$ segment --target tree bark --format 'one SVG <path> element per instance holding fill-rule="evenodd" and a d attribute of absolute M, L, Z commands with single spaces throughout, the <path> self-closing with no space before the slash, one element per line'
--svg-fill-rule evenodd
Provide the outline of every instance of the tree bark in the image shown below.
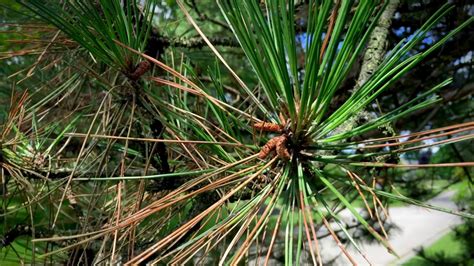
<path fill-rule="evenodd" d="M 387 48 L 387 39 L 389 35 L 389 31 L 392 19 L 395 12 L 399 4 L 399 0 L 391 0 L 387 5 L 380 18 L 377 25 L 373 31 L 369 40 L 366 51 L 364 55 L 363 61 L 360 73 L 354 90 L 356 91 L 358 89 L 367 81 L 377 68 L 382 60 Z"/>

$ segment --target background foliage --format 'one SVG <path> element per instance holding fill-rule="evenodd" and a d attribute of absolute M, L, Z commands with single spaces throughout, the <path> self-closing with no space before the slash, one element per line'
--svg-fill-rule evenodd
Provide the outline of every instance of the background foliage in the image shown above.
<path fill-rule="evenodd" d="M 67 262 L 71 264 L 137 261 L 181 262 L 192 258 L 195 264 L 226 257 L 228 261 L 266 256 L 272 248 L 282 250 L 283 256 L 266 257 L 286 263 L 321 260 L 303 241 L 333 236 L 345 245 L 355 245 L 363 239 L 384 240 L 382 209 L 395 200 L 424 205 L 397 193 L 423 201 L 459 182 L 472 183 L 472 126 L 473 106 L 472 22 L 473 5 L 456 0 L 451 9 L 434 1 L 402 1 L 396 11 L 386 42 L 387 50 L 398 49 L 400 56 L 395 60 L 382 63 L 379 74 L 396 69 L 392 76 L 374 75 L 366 84 L 356 84 L 364 54 L 364 38 L 370 38 L 369 29 L 383 6 L 371 1 L 358 5 L 343 0 L 328 44 L 311 36 L 328 36 L 333 5 L 329 0 L 315 13 L 307 12 L 313 1 L 296 2 L 290 15 L 279 0 L 265 5 L 250 1 L 185 1 L 181 9 L 176 1 L 144 1 L 139 5 L 132 1 L 70 1 L 63 5 L 55 1 L 1 1 L 0 67 L 0 95 L 2 131 L 0 161 L 2 165 L 2 257 L 5 262 Z M 355 145 L 365 140 L 436 129 L 458 124 L 453 130 L 439 130 L 419 142 L 419 147 L 398 156 L 386 157 L 387 143 L 369 153 Z M 361 167 L 356 164 L 366 163 L 413 164 L 466 163 L 460 167 L 406 169 Z M 367 213 L 357 217 L 357 225 L 350 229 L 336 214 L 345 208 L 367 208 Z M 277 156 L 261 157 L 260 148 L 279 135 L 286 139 Z M 280 126 L 277 132 L 269 133 L 254 124 L 269 121 Z M 419 59 L 419 63 L 393 83 L 389 78 Z M 226 67 L 204 41 L 203 36 L 209 38 L 221 55 Z M 434 45 L 460 26 L 465 27 L 431 51 Z M 461 215 L 472 217 L 471 206 L 465 205 Z M 352 117 L 356 126 L 346 129 L 343 123 Z M 198 24 L 202 35 L 186 20 L 190 17 Z M 376 95 L 372 93 L 390 81 L 391 85 Z M 388 121 L 403 111 L 399 106 L 407 106 L 403 117 Z M 469 200 L 473 195 L 469 185 L 463 196 Z M 437 98 L 422 93 L 436 88 Z M 292 155 L 288 162 L 285 158 L 283 146 Z M 405 46 L 395 46 L 405 38 L 409 41 Z M 217 238 L 225 245 L 214 247 Z M 448 143 L 431 147 L 432 142 Z M 346 31 L 355 35 L 346 39 Z M 377 197 L 371 189 L 376 184 Z M 338 226 L 327 226 L 333 220 Z M 376 101 L 366 101 L 372 95 Z"/>

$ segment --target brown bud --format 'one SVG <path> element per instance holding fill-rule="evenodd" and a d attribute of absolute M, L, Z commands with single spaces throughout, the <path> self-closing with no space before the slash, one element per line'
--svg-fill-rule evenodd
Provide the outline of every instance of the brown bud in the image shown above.
<path fill-rule="evenodd" d="M 129 77 L 134 80 L 137 80 L 151 68 L 151 65 L 149 61 L 142 61 L 139 63 L 138 64 L 133 73 L 130 73 Z"/>
<path fill-rule="evenodd" d="M 263 146 L 259 154 L 259 158 L 262 159 L 266 158 L 271 152 L 275 150 L 278 156 L 283 159 L 290 159 L 290 155 L 287 148 L 286 147 L 287 137 L 283 135 L 282 136 L 278 136 L 271 139 Z"/>
<path fill-rule="evenodd" d="M 279 157 L 279 158 L 287 160 L 291 157 L 286 146 L 287 139 L 286 136 L 279 136 L 276 145 L 276 152 Z"/>
<path fill-rule="evenodd" d="M 253 126 L 255 129 L 260 130 L 266 132 L 281 132 L 282 128 L 280 125 L 268 122 L 258 122 L 253 125 Z"/>

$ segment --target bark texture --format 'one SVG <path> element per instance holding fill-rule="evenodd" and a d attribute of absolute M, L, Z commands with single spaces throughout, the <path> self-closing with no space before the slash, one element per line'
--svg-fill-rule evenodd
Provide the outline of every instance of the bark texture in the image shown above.
<path fill-rule="evenodd" d="M 399 0 L 390 0 L 378 21 L 377 25 L 374 29 L 369 40 L 366 51 L 364 55 L 363 61 L 360 73 L 357 81 L 355 90 L 356 90 L 367 81 L 377 68 L 382 60 L 387 48 L 387 40 L 389 33 L 391 22 L 394 14 L 400 2 Z"/>

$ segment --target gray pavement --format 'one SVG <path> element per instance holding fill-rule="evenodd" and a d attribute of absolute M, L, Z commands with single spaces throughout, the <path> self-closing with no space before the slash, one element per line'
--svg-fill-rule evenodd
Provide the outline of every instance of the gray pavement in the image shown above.
<path fill-rule="evenodd" d="M 400 228 L 389 235 L 389 242 L 400 257 L 398 258 L 392 254 L 388 253 L 383 246 L 376 243 L 364 243 L 360 245 L 368 258 L 373 265 L 399 265 L 412 257 L 416 253 L 415 249 L 421 246 L 428 246 L 441 237 L 455 226 L 462 223 L 462 219 L 458 216 L 424 208 L 415 206 L 408 206 L 404 207 L 391 207 L 389 210 L 390 219 L 388 220 Z M 447 191 L 442 193 L 428 202 L 430 204 L 456 210 L 456 206 L 452 200 L 454 193 L 453 191 Z M 370 265 L 356 250 L 352 250 L 351 254 L 355 260 L 359 265 Z M 348 261 L 342 254 L 335 263 L 337 265 L 350 265 Z"/>

